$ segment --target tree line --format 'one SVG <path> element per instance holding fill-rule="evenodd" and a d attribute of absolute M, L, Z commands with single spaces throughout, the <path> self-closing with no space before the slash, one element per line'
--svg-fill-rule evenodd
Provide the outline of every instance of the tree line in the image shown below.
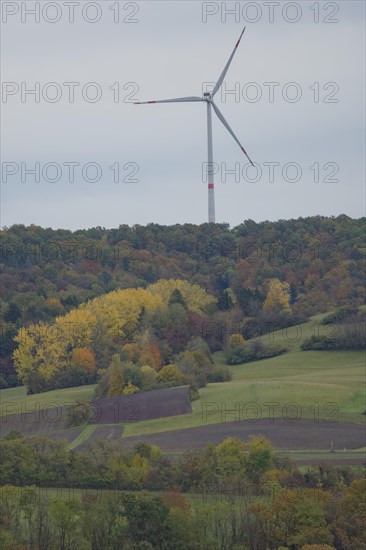
<path fill-rule="evenodd" d="M 1 443 L 2 463 L 0 469 L 1 494 L 0 503 L 0 546 L 8 550 L 34 549 L 41 550 L 85 550 L 153 549 L 168 550 L 240 550 L 352 550 L 363 547 L 366 540 L 366 509 L 364 497 L 366 481 L 349 468 L 338 468 L 322 465 L 302 473 L 291 460 L 277 457 L 270 444 L 261 436 L 254 436 L 247 443 L 230 437 L 214 447 L 211 443 L 205 449 L 188 452 L 174 461 L 164 456 L 158 448 L 142 442 L 129 451 L 118 442 L 96 441 L 83 452 L 69 451 L 65 442 L 39 438 L 24 438 L 13 431 Z M 79 494 L 74 487 L 93 488 Z M 59 487 L 54 496 L 50 495 L 49 487 Z M 74 489 L 67 493 L 65 486 Z"/>

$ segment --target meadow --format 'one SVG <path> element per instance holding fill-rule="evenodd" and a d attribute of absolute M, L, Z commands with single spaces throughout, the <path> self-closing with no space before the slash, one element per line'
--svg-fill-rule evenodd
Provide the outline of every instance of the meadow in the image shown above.
<path fill-rule="evenodd" d="M 301 343 L 312 334 L 328 334 L 333 328 L 319 323 L 323 316 L 317 315 L 306 323 L 263 335 L 262 341 L 282 343 L 288 348 L 288 352 L 280 356 L 244 364 L 230 366 L 232 381 L 212 384 L 200 389 L 200 398 L 192 402 L 192 413 L 148 420 L 127 422 L 123 423 L 122 439 L 126 438 L 206 426 L 237 420 L 297 419 L 318 422 L 330 421 L 342 423 L 363 424 L 365 419 L 365 393 L 363 384 L 365 371 L 365 354 L 361 351 L 301 351 Z M 0 391 L 1 408 L 2 414 L 30 411 L 40 408 L 93 400 L 95 385 L 57 390 L 28 396 L 24 387 L 13 388 Z M 73 441 L 69 443 L 72 449 L 93 440 L 95 425 L 86 425 Z M 225 365 L 224 352 L 215 352 L 214 359 L 218 365 Z"/>

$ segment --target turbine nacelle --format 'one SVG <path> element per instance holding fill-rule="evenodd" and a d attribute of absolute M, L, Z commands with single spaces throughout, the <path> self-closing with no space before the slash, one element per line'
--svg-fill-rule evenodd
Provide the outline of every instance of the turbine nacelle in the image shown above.
<path fill-rule="evenodd" d="M 213 95 L 209 92 L 205 92 L 203 95 L 203 101 L 210 102 L 214 101 L 213 100 Z"/>

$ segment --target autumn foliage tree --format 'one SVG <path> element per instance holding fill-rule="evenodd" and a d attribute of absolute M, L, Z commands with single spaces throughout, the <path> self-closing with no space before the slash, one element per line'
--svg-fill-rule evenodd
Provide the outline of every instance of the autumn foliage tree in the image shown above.
<path fill-rule="evenodd" d="M 112 358 L 111 364 L 108 368 L 106 373 L 108 388 L 108 397 L 114 397 L 122 395 L 124 387 L 126 382 L 125 379 L 124 372 L 120 358 L 118 354 L 115 354 Z"/>
<path fill-rule="evenodd" d="M 196 284 L 191 284 L 187 281 L 182 279 L 172 279 L 168 280 L 161 280 L 156 283 L 149 286 L 148 289 L 153 295 L 157 294 L 163 298 L 164 303 L 169 304 L 174 304 L 178 303 L 189 310 L 199 314 L 207 312 L 215 305 L 216 301 L 214 297 L 207 294 L 205 290 Z"/>
<path fill-rule="evenodd" d="M 141 371 L 143 375 L 143 381 L 144 387 L 148 387 L 154 384 L 155 380 L 156 380 L 157 374 L 155 370 L 151 367 L 147 365 L 144 365 L 141 367 Z"/>
<path fill-rule="evenodd" d="M 158 374 L 157 377 L 157 381 L 164 382 L 181 384 L 185 382 L 184 376 L 182 374 L 179 370 L 175 365 L 165 365 Z"/>
<path fill-rule="evenodd" d="M 283 310 L 290 310 L 290 285 L 286 282 L 281 282 L 279 279 L 275 278 L 269 280 L 268 285 L 268 292 L 265 300 L 263 304 L 263 312 L 272 312 L 277 313 Z"/>
<path fill-rule="evenodd" d="M 95 357 L 93 350 L 89 348 L 75 348 L 72 353 L 71 363 L 73 367 L 79 367 L 86 374 L 94 374 L 96 370 L 96 366 Z"/>
<path fill-rule="evenodd" d="M 229 338 L 228 342 L 228 346 L 229 348 L 233 348 L 242 344 L 244 344 L 245 340 L 243 336 L 239 333 L 233 333 Z"/>
<path fill-rule="evenodd" d="M 335 519 L 332 526 L 332 530 L 335 536 L 335 540 L 337 544 L 337 548 L 341 548 L 345 550 L 352 550 L 355 548 L 364 548 L 366 540 L 366 501 L 365 497 L 366 489 L 366 479 L 360 479 L 352 482 L 345 493 L 342 497 L 339 503 Z"/>

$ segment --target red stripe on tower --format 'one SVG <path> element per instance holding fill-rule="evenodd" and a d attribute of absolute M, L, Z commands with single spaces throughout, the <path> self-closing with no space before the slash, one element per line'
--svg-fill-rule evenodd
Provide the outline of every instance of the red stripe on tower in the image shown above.
<path fill-rule="evenodd" d="M 156 101 L 148 101 L 149 104 L 156 103 Z"/>
<path fill-rule="evenodd" d="M 209 183 L 208 185 L 208 189 L 214 189 L 214 184 L 213 183 Z"/>

